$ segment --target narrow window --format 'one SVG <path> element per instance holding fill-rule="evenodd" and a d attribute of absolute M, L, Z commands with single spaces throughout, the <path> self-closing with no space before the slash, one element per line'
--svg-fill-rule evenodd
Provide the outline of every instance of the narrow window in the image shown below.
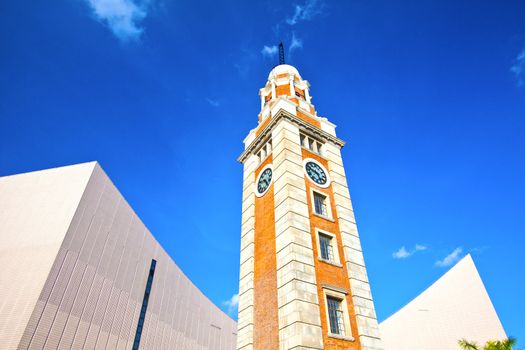
<path fill-rule="evenodd" d="M 314 198 L 314 207 L 315 213 L 320 215 L 327 216 L 328 216 L 327 205 L 326 203 L 327 197 L 317 192 L 313 192 Z"/>
<path fill-rule="evenodd" d="M 331 262 L 335 262 L 332 241 L 332 237 L 324 234 L 319 233 L 319 242 L 320 246 L 321 258 L 327 261 Z"/>
<path fill-rule="evenodd" d="M 342 308 L 342 300 L 340 299 L 329 296 L 327 296 L 328 315 L 329 317 L 330 333 L 344 336 L 345 334 L 344 314 Z"/>
<path fill-rule="evenodd" d="M 306 147 L 306 137 L 302 134 L 300 134 L 300 142 L 302 147 Z"/>
<path fill-rule="evenodd" d="M 153 280 L 156 264 L 156 260 L 152 259 L 146 286 L 139 318 L 135 337 L 132 349 L 135 350 L 139 349 L 140 340 L 144 324 L 145 317 L 146 313 Z"/>
<path fill-rule="evenodd" d="M 310 138 L 308 138 L 308 146 L 309 150 L 313 151 L 314 149 L 314 140 Z"/>
<path fill-rule="evenodd" d="M 316 151 L 320 156 L 321 154 L 321 143 L 317 142 L 316 145 Z"/>

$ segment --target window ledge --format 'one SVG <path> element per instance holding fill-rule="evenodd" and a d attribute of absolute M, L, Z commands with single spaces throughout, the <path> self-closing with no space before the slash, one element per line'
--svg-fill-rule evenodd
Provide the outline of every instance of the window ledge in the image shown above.
<path fill-rule="evenodd" d="M 335 222 L 335 220 L 330 217 L 320 214 L 319 214 L 314 211 L 312 211 L 312 214 L 316 216 L 332 222 Z"/>
<path fill-rule="evenodd" d="M 355 338 L 351 336 L 345 336 L 336 334 L 328 333 L 328 337 L 329 337 L 342 340 L 351 341 L 355 341 Z"/>
<path fill-rule="evenodd" d="M 301 148 L 309 152 L 310 153 L 319 157 L 326 161 L 330 161 L 329 160 L 325 155 L 321 154 L 309 149 L 310 148 L 301 145 Z"/>
<path fill-rule="evenodd" d="M 322 258 L 323 257 L 318 257 L 318 260 L 324 263 L 338 267 L 343 267 L 343 265 L 339 263 L 330 261 Z"/>
<path fill-rule="evenodd" d="M 272 152 L 268 153 L 261 161 L 260 159 L 258 166 L 257 164 L 257 169 L 268 159 L 271 154 L 272 156 Z"/>

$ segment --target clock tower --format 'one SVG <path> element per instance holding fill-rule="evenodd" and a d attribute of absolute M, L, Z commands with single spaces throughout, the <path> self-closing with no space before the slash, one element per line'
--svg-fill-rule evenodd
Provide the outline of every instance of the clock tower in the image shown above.
<path fill-rule="evenodd" d="M 318 116 L 310 94 L 308 81 L 303 80 L 297 69 L 289 65 L 281 64 L 273 68 L 264 87 L 259 91 L 261 104 L 257 127 L 250 131 L 244 141 L 245 149 L 238 159 L 244 165 L 237 350 L 333 349 L 382 350 L 376 316 L 340 151 L 345 142 L 336 137 L 335 125 L 323 117 Z"/>

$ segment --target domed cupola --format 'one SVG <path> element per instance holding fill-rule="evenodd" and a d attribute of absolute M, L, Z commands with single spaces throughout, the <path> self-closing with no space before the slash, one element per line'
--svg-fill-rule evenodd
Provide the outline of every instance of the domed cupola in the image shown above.
<path fill-rule="evenodd" d="M 286 99 L 294 103 L 300 108 L 314 115 L 316 111 L 311 103 L 311 97 L 309 91 L 310 85 L 307 80 L 303 80 L 297 68 L 284 63 L 284 52 L 282 42 L 279 46 L 280 54 L 280 64 L 276 66 L 270 71 L 266 84 L 259 92 L 261 99 L 261 108 L 260 121 L 264 120 L 269 115 L 269 111 L 277 100 L 282 99 Z"/>

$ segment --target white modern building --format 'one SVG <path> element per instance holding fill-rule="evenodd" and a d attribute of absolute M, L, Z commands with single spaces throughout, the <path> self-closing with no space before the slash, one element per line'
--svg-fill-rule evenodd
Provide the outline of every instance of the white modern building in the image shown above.
<path fill-rule="evenodd" d="M 426 290 L 397 312 L 380 324 L 380 330 L 386 350 L 459 350 L 458 340 L 466 339 L 483 345 L 487 340 L 500 340 L 505 339 L 506 335 L 478 272 L 470 255 L 467 255 L 443 276 Z"/>
<path fill-rule="evenodd" d="M 235 348 L 236 323 L 202 294 L 182 272 L 154 238 L 96 162 L 75 165 L 0 178 L 0 297 L 0 349 L 206 349 L 229 350 Z"/>
<path fill-rule="evenodd" d="M 190 281 L 156 241 L 97 163 L 93 162 L 0 178 L 0 318 L 0 349 L 235 349 L 237 324 L 204 296 Z M 468 255 L 419 296 L 379 325 L 385 350 L 458 350 L 457 340 L 464 338 L 481 344 L 490 339 L 504 339 L 506 335 L 471 257 Z"/>

